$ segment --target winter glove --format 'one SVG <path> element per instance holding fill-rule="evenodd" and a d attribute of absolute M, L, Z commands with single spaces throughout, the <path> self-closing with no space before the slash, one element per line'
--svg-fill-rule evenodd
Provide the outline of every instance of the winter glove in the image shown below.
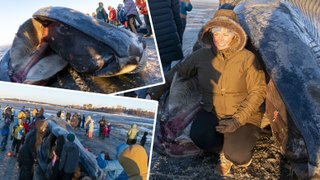
<path fill-rule="evenodd" d="M 216 127 L 216 131 L 217 131 L 224 134 L 225 133 L 230 133 L 236 131 L 241 125 L 239 121 L 234 118 L 230 117 L 230 118 L 223 119 L 219 121 L 219 125 Z"/>

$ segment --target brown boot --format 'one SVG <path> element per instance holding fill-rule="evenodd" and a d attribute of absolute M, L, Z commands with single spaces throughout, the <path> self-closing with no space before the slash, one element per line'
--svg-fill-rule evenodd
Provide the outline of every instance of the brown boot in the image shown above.
<path fill-rule="evenodd" d="M 230 171 L 233 164 L 232 162 L 225 158 L 224 153 L 220 153 L 220 161 L 216 166 L 214 170 L 215 174 L 217 174 L 223 176 L 227 175 Z"/>
<path fill-rule="evenodd" d="M 249 166 L 250 166 L 251 162 L 252 164 L 252 159 L 251 157 L 250 161 L 244 164 L 240 165 L 238 165 L 239 167 L 246 168 Z"/>

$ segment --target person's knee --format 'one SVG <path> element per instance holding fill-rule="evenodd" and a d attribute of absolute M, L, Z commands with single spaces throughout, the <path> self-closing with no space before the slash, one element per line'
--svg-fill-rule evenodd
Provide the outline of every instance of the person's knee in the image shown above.
<path fill-rule="evenodd" d="M 248 163 L 251 159 L 252 157 L 252 153 L 250 152 L 245 152 L 237 151 L 233 150 L 233 152 L 223 152 L 225 153 L 225 157 L 229 160 L 234 164 L 236 165 L 240 165 Z"/>

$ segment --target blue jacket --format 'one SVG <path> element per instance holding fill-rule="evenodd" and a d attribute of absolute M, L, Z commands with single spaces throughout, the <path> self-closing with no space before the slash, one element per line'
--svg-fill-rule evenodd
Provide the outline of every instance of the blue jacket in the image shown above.
<path fill-rule="evenodd" d="M 128 177 L 123 168 L 119 162 L 118 160 L 105 160 L 105 158 L 104 153 L 100 153 L 98 157 L 96 159 L 99 167 L 104 170 L 107 171 L 107 179 L 114 180 L 127 180 L 128 178 Z"/>

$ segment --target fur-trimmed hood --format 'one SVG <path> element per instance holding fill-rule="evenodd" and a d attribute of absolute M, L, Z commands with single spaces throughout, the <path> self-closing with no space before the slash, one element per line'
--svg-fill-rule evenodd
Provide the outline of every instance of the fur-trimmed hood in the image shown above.
<path fill-rule="evenodd" d="M 241 50 L 245 47 L 247 41 L 247 37 L 245 32 L 239 23 L 238 17 L 237 16 L 232 10 L 222 9 L 217 11 L 211 20 L 209 21 L 202 27 L 199 40 L 206 46 L 214 47 L 212 36 L 211 29 L 215 27 L 224 27 L 232 31 L 236 34 L 236 38 L 230 43 L 232 43 L 231 48 L 236 52 L 240 51 Z"/>

